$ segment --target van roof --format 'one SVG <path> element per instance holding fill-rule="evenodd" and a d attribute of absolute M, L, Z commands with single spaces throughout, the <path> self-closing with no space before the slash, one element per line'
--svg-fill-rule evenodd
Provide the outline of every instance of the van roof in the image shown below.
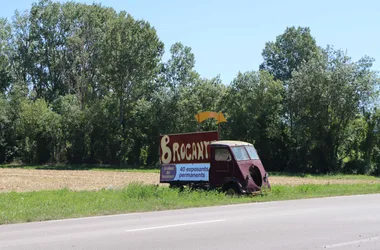
<path fill-rule="evenodd" d="M 211 142 L 211 145 L 216 145 L 233 146 L 242 146 L 246 145 L 253 146 L 253 144 L 246 142 L 240 141 L 226 140 L 222 140 L 220 141 L 215 141 Z"/>

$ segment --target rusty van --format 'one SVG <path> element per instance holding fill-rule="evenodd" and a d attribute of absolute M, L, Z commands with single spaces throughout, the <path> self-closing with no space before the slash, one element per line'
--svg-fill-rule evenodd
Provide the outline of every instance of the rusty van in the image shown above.
<path fill-rule="evenodd" d="M 235 194 L 251 194 L 266 188 L 270 189 L 270 185 L 268 175 L 253 144 L 241 141 L 225 140 L 219 140 L 219 131 L 208 131 L 206 132 L 200 132 L 160 135 L 160 183 L 168 183 L 172 186 L 181 186 L 188 185 L 192 186 L 205 187 L 209 189 L 220 189 L 226 193 Z"/>

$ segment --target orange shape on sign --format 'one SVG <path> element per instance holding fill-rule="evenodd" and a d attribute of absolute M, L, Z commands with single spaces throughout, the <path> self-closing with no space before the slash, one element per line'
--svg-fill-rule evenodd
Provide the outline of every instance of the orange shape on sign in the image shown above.
<path fill-rule="evenodd" d="M 211 112 L 207 111 L 206 112 L 202 112 L 197 114 L 195 117 L 199 124 L 200 123 L 207 119 L 212 118 L 216 119 L 218 122 L 219 123 L 223 122 L 227 122 L 227 121 L 223 114 L 219 112 L 220 113 L 215 112 Z"/>

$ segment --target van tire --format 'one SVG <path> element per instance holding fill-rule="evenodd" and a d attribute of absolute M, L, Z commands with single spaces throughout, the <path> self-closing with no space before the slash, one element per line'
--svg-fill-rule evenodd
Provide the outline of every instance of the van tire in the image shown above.
<path fill-rule="evenodd" d="M 222 191 L 227 195 L 239 195 L 241 192 L 237 184 L 233 182 L 229 182 L 229 183 L 224 184 L 222 188 Z"/>
<path fill-rule="evenodd" d="M 170 183 L 169 186 L 169 188 L 174 189 L 179 189 L 179 191 L 183 191 L 184 190 L 184 186 L 180 184 L 174 184 Z"/>

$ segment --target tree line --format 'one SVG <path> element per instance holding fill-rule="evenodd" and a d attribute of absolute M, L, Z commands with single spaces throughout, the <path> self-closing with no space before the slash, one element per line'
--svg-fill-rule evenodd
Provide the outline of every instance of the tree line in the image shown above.
<path fill-rule="evenodd" d="M 156 31 L 149 22 L 136 19 L 125 11 L 117 12 L 113 9 L 97 4 L 88 5 L 74 2 L 59 3 L 48 0 L 41 0 L 32 4 L 31 9 L 23 13 L 16 11 L 12 20 L 0 19 L 0 163 L 21 162 L 28 164 L 62 163 L 75 164 L 117 164 L 127 166 L 154 166 L 158 164 L 159 134 L 217 129 L 216 121 L 210 120 L 198 125 L 194 115 L 202 111 L 222 112 L 229 122 L 221 124 L 222 138 L 247 141 L 255 144 L 265 166 L 269 171 L 281 171 L 315 173 L 341 172 L 348 173 L 380 174 L 380 111 L 376 108 L 378 104 L 379 75 L 372 67 L 374 59 L 365 55 L 359 61 L 353 61 L 346 52 L 336 49 L 330 45 L 324 48 L 319 46 L 308 27 L 288 27 L 284 32 L 265 44 L 262 53 L 263 61 L 256 70 L 238 73 L 231 83 L 223 83 L 218 75 L 208 80 L 194 70 L 195 57 L 190 48 L 178 42 L 170 46 L 170 57 L 166 62 L 162 58 L 165 48 Z"/>

